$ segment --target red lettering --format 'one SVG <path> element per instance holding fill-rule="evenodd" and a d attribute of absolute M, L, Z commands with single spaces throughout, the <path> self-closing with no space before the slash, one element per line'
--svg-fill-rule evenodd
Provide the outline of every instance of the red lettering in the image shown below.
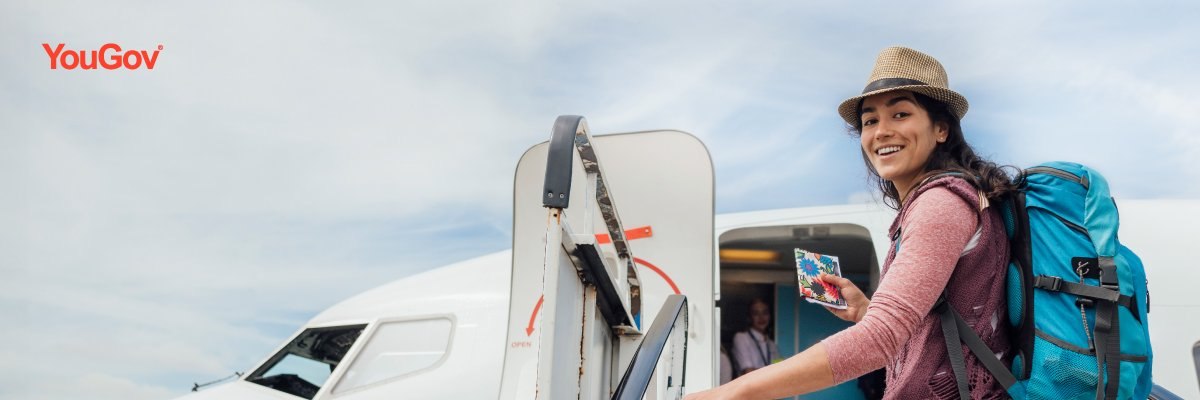
<path fill-rule="evenodd" d="M 145 60 L 146 67 L 150 70 L 154 69 L 155 64 L 158 56 L 160 52 L 159 50 L 154 51 L 152 57 L 145 50 L 141 51 L 142 56 Z"/>
<path fill-rule="evenodd" d="M 124 66 L 128 69 L 136 69 L 141 66 L 142 62 L 141 56 L 136 51 L 130 50 L 125 53 L 123 59 Z M 130 56 L 133 56 L 134 63 L 130 61 Z"/>
<path fill-rule="evenodd" d="M 121 60 L 119 55 L 114 55 L 110 57 L 106 56 L 107 52 L 111 50 L 120 53 L 121 49 L 119 45 L 113 43 L 109 43 L 102 46 L 99 52 L 101 66 L 105 68 L 105 69 L 114 70 L 121 66 Z M 105 61 L 107 60 L 112 62 L 110 63 Z"/>
<path fill-rule="evenodd" d="M 122 47 L 115 43 L 106 43 L 97 50 L 75 50 L 65 49 L 65 43 L 60 43 L 53 49 L 49 43 L 41 43 L 49 59 L 51 69 L 59 69 L 60 65 L 64 69 L 72 70 L 78 67 L 85 70 L 93 70 L 99 67 L 110 70 L 118 69 L 123 67 L 130 70 L 136 70 L 145 65 L 146 69 L 151 70 L 155 68 L 158 56 L 163 48 L 161 44 L 157 46 L 157 50 L 134 50 L 122 51 Z"/>
<path fill-rule="evenodd" d="M 64 68 L 70 70 L 76 68 L 79 62 L 79 56 L 77 52 L 72 50 L 66 50 L 61 54 L 60 62 Z M 68 56 L 70 56 L 70 61 L 68 61 Z"/>
<path fill-rule="evenodd" d="M 80 62 L 79 64 L 80 68 L 87 70 L 90 69 L 96 69 L 97 63 L 97 51 L 92 51 L 88 52 L 80 52 Z M 91 56 L 90 65 L 87 57 L 90 52 Z"/>
<path fill-rule="evenodd" d="M 57 69 L 58 56 L 65 44 L 61 43 L 52 51 L 48 43 L 44 43 L 42 44 L 50 60 L 50 69 Z"/>

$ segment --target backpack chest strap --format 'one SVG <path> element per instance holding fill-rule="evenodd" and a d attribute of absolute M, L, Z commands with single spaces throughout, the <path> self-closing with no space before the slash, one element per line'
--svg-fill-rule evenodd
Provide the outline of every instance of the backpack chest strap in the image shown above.
<path fill-rule="evenodd" d="M 1045 290 L 1067 293 L 1094 300 L 1101 300 L 1115 303 L 1130 310 L 1135 318 L 1140 321 L 1140 317 L 1136 307 L 1136 297 L 1130 296 L 1122 295 L 1117 291 L 1101 287 L 1071 282 L 1055 276 L 1039 275 L 1034 278 L 1034 287 Z"/>

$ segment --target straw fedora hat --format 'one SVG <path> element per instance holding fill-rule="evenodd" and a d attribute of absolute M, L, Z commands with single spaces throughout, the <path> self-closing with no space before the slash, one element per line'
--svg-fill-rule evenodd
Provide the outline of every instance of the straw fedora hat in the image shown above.
<path fill-rule="evenodd" d="M 961 120 L 968 110 L 968 102 L 963 96 L 949 88 L 947 75 L 942 65 L 931 56 L 909 48 L 901 47 L 888 47 L 881 51 L 862 94 L 843 101 L 838 108 L 838 112 L 845 121 L 852 126 L 857 126 L 859 122 L 858 108 L 861 101 L 865 98 L 876 94 L 899 90 L 905 90 L 920 93 L 947 104 L 952 114 Z"/>

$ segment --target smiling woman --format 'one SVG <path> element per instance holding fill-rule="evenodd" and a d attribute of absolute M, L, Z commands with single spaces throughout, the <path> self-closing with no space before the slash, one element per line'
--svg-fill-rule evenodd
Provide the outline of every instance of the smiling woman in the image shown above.
<path fill-rule="evenodd" d="M 925 109 L 919 106 L 915 98 L 918 94 L 906 91 L 898 91 L 889 94 L 872 96 L 864 100 L 861 109 L 861 145 L 871 167 L 879 177 L 893 184 L 901 202 L 906 197 L 913 184 L 925 172 L 925 166 L 937 144 L 944 143 L 948 135 L 946 122 L 934 123 Z"/>
<path fill-rule="evenodd" d="M 883 65 L 878 64 L 863 94 L 846 100 L 839 107 L 839 113 L 860 139 L 865 164 L 872 179 L 877 183 L 889 206 L 899 209 L 909 190 L 923 178 L 937 172 L 956 172 L 971 179 L 987 198 L 999 198 L 1015 190 L 1010 174 L 996 164 L 978 156 L 965 139 L 960 122 L 968 110 L 968 102 L 962 95 L 948 89 L 948 78 L 940 63 L 928 55 L 906 48 L 888 48 L 880 56 Z M 897 67 L 902 60 L 912 62 L 909 70 Z"/>
<path fill-rule="evenodd" d="M 1002 200 L 1016 188 L 1002 168 L 977 156 L 965 140 L 959 122 L 968 109 L 966 98 L 949 88 L 946 72 L 935 58 L 909 48 L 893 47 L 882 50 L 862 95 L 852 97 L 839 105 L 839 115 L 855 130 L 869 174 L 879 185 L 887 203 L 900 211 L 890 230 L 892 242 L 884 265 L 881 283 L 871 299 L 848 279 L 823 274 L 822 280 L 839 288 L 849 306 L 844 310 L 829 310 L 854 325 L 784 361 L 762 367 L 716 389 L 691 395 L 687 399 L 769 399 L 817 391 L 888 366 L 884 399 L 924 398 L 1003 398 L 1006 392 L 975 358 L 967 358 L 964 374 L 970 377 L 969 388 L 957 367 L 952 371 L 937 318 L 927 318 L 940 297 L 969 317 L 967 323 L 993 354 L 1005 354 L 1010 348 L 1006 335 L 990 322 L 1005 319 L 1003 274 L 1009 249 L 1004 227 L 996 207 L 989 207 L 990 200 Z"/>

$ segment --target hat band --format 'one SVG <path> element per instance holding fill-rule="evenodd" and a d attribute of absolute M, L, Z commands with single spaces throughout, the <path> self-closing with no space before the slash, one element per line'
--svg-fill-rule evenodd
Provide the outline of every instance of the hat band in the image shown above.
<path fill-rule="evenodd" d="M 927 85 L 927 84 L 918 80 L 905 78 L 883 78 L 869 83 L 862 91 L 863 94 L 883 89 L 903 86 L 922 85 Z"/>

